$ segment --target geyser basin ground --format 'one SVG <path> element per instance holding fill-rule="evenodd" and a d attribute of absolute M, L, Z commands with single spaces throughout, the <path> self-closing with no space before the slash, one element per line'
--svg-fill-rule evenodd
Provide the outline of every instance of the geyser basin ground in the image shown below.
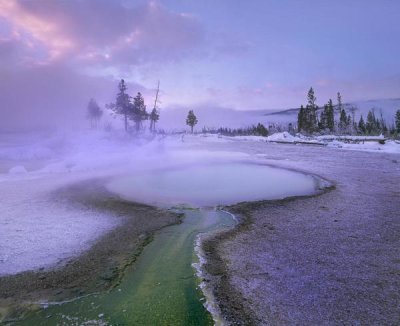
<path fill-rule="evenodd" d="M 127 270 L 124 278 L 118 288 L 108 293 L 88 297 L 60 305 L 53 305 L 49 308 L 28 314 L 22 324 L 48 325 L 65 322 L 112 324 L 157 324 L 161 323 L 195 325 L 209 325 L 213 323 L 211 317 L 201 303 L 202 297 L 198 289 L 199 281 L 195 276 L 195 271 L 191 265 L 197 260 L 194 251 L 194 241 L 199 233 L 222 230 L 226 226 L 236 224 L 231 216 L 223 212 L 206 209 L 198 211 L 184 210 L 185 216 L 181 224 L 165 228 L 156 234 L 153 242 L 147 246 L 134 266 Z M 174 169 L 160 169 L 145 173 L 130 174 L 113 178 L 107 185 L 108 189 L 120 195 L 126 199 L 165 206 L 180 204 L 200 206 L 213 206 L 243 201 L 281 198 L 296 195 L 306 195 L 315 192 L 317 183 L 313 177 L 298 173 L 262 165 L 243 163 L 214 164 L 207 165 L 190 165 Z"/>
<path fill-rule="evenodd" d="M 214 325 L 211 315 L 203 306 L 204 299 L 198 286 L 199 281 L 191 264 L 196 260 L 194 253 L 194 242 L 199 233 L 215 231 L 234 224 L 232 217 L 228 213 L 218 210 L 185 210 L 185 217 L 183 223 L 165 228 L 157 232 L 152 242 L 146 246 L 141 255 L 134 265 L 127 268 L 124 278 L 118 287 L 109 292 L 87 296 L 62 304 L 49 304 L 47 308 L 31 312 L 19 325 L 36 325 L 40 326 L 61 325 L 197 325 Z"/>
<path fill-rule="evenodd" d="M 108 190 L 118 194 L 125 199 L 159 206 L 168 207 L 182 204 L 197 207 L 228 205 L 245 201 L 252 201 L 278 199 L 293 196 L 314 194 L 316 186 L 316 180 L 311 176 L 291 171 L 258 164 L 242 163 L 213 163 L 215 164 L 190 165 L 172 169 L 161 169 L 140 174 L 130 174 L 121 176 L 114 179 L 107 184 Z"/>

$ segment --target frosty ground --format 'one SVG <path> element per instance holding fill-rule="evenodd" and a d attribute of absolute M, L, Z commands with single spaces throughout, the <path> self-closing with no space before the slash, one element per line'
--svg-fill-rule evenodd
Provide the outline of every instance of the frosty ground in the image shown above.
<path fill-rule="evenodd" d="M 247 324 L 243 317 L 252 319 L 254 324 L 361 324 L 396 324 L 400 319 L 399 301 L 400 273 L 400 154 L 360 152 L 326 148 L 245 142 L 237 142 L 228 145 L 237 150 L 261 157 L 263 162 L 312 173 L 332 181 L 336 185 L 334 189 L 320 196 L 272 202 L 245 203 L 228 208 L 243 218 L 244 224 L 236 231 L 220 236 L 207 244 L 210 262 L 207 268 L 212 276 L 217 298 L 221 300 L 221 308 L 228 320 Z M 228 146 L 214 143 L 213 149 L 223 148 Z"/>
<path fill-rule="evenodd" d="M 95 210 L 87 206 L 73 205 L 67 200 L 54 201 L 54 193 L 75 184 L 120 173 L 125 169 L 147 170 L 162 166 L 167 167 L 201 160 L 234 159 L 249 157 L 262 162 L 315 174 L 332 181 L 337 188 L 319 196 L 274 202 L 242 203 L 228 209 L 242 217 L 244 224 L 233 232 L 214 239 L 208 247 L 209 263 L 208 267 L 221 309 L 228 321 L 262 324 L 313 323 L 343 323 L 347 324 L 396 323 L 400 318 L 400 312 L 398 307 L 400 282 L 399 267 L 400 156 L 397 144 L 355 146 L 356 151 L 341 148 L 267 143 L 263 139 L 219 137 L 215 135 L 157 137 L 153 139 L 133 142 L 124 137 L 89 135 L 77 142 L 61 136 L 44 141 L 40 138 L 35 147 L 3 146 L 0 155 L 2 159 L 1 189 L 2 195 L 0 224 L 0 275 L 13 279 L 15 273 L 61 268 L 60 262 L 85 256 L 93 244 L 100 246 L 105 235 L 120 230 L 125 220 L 115 211 Z M 161 218 L 149 231 L 172 222 L 173 217 Z M 13 297 L 13 285 L 7 289 L 7 295 Z M 29 278 L 39 278 L 41 273 L 30 273 Z"/>

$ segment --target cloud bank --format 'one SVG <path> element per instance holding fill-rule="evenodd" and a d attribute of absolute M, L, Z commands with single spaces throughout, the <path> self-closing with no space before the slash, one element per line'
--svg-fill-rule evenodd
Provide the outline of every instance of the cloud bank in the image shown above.
<path fill-rule="evenodd" d="M 188 57 L 199 55 L 197 50 L 204 42 L 204 34 L 200 23 L 190 15 L 170 11 L 157 2 L 149 2 L 129 7 L 125 6 L 122 2 L 101 0 L 83 1 L 76 0 L 66 1 L 43 0 L 39 1 L 16 1 L 0 0 L 0 72 L 2 76 L 0 83 L 0 111 L 1 119 L 0 126 L 4 128 L 18 126 L 41 127 L 45 125 L 65 124 L 65 119 L 71 118 L 75 120 L 84 116 L 85 106 L 90 97 L 97 97 L 100 102 L 110 101 L 115 95 L 118 78 L 128 76 L 129 72 L 151 65 L 155 70 L 158 66 L 178 62 Z M 138 91 L 149 92 L 144 86 L 130 80 L 129 84 L 132 94 Z"/>

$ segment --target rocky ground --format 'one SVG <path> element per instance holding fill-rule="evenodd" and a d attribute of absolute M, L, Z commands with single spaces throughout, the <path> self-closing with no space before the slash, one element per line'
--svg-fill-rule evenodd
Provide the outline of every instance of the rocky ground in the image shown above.
<path fill-rule="evenodd" d="M 206 145 L 212 150 L 227 149 L 242 151 L 259 157 L 262 162 L 304 171 L 330 180 L 335 184 L 335 188 L 319 196 L 270 202 L 244 203 L 227 208 L 232 212 L 239 215 L 243 222 L 240 227 L 206 242 L 205 247 L 209 260 L 207 270 L 211 274 L 216 296 L 225 317 L 231 324 L 285 325 L 394 325 L 400 322 L 400 155 L 349 151 L 300 145 L 283 145 L 249 142 L 233 142 L 228 145 L 215 143 Z"/>

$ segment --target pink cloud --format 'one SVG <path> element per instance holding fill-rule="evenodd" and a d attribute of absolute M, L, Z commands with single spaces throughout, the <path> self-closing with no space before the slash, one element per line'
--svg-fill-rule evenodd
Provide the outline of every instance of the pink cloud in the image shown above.
<path fill-rule="evenodd" d="M 186 58 L 199 56 L 198 48 L 203 45 L 204 35 L 201 24 L 191 15 L 171 11 L 155 1 L 132 7 L 125 7 L 122 2 L 105 0 L 87 1 L 72 0 L 64 1 L 43 0 L 37 1 L 15 0 L 0 0 L 0 69 L 3 77 L 0 81 L 0 96 L 2 103 L 0 110 L 0 128 L 25 125 L 36 126 L 44 123 L 65 125 L 65 121 L 72 116 L 78 117 L 77 121 L 82 121 L 86 104 L 90 97 L 94 97 L 101 103 L 110 102 L 116 97 L 118 78 L 128 77 L 132 68 L 146 70 L 151 65 L 157 65 L 161 67 Z M 132 96 L 139 91 L 152 97 L 154 94 L 138 83 L 128 82 L 129 91 Z M 89 71 L 103 71 L 107 71 L 107 77 L 98 77 L 103 73 L 87 75 Z M 24 95 L 16 97 L 15 91 Z"/>
<path fill-rule="evenodd" d="M 203 30 L 199 22 L 192 16 L 170 11 L 156 1 L 130 8 L 124 7 L 120 2 L 100 0 L 96 1 L 63 1 L 43 0 L 39 2 L 35 1 L 16 1 L 0 0 L 0 15 L 11 25 L 14 32 L 25 35 L 25 39 L 29 38 L 46 49 L 48 62 L 70 58 L 96 64 L 112 65 L 136 65 L 148 62 L 161 61 L 165 62 L 178 60 L 185 56 L 196 53 L 192 50 L 200 45 L 204 40 Z"/>

